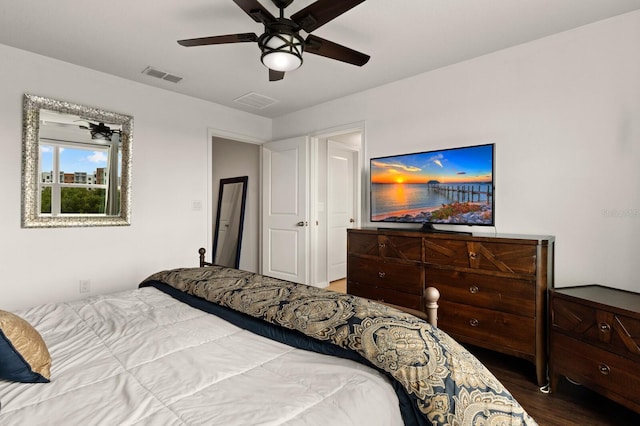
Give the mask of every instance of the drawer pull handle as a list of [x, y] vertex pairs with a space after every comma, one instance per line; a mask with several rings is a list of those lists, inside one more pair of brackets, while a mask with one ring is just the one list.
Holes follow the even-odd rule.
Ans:
[[600, 324], [599, 322], [599, 328], [601, 332], [606, 333], [610, 331], [611, 330], [611, 326], [609, 324], [605, 322], [601, 322]]
[[384, 274], [386, 273], [381, 271], [379, 272], [378, 273], [379, 278], [384, 278], [386, 274]]
[[607, 374], [608, 376], [610, 372], [610, 368], [605, 364], [599, 364], [598, 368], [600, 373], [606, 376]]
[[474, 285], [469, 288], [470, 293], [474, 294], [478, 293], [479, 289], [478, 287]]
[[473, 260], [474, 260], [478, 257], [477, 256], [476, 252], [469, 252], [468, 254], [470, 259]]
[[380, 248], [382, 249], [386, 247], [385, 243], [380, 243], [378, 244], [379, 248]]
[[477, 327], [479, 323], [480, 322], [476, 319], [471, 319], [469, 322], [470, 326], [473, 327]]

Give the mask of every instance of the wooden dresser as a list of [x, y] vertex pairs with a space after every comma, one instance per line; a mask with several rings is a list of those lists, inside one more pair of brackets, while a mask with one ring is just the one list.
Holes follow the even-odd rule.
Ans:
[[352, 229], [348, 231], [347, 291], [352, 294], [388, 303], [415, 313], [425, 312], [424, 288], [431, 286], [440, 290], [438, 326], [457, 340], [527, 359], [535, 364], [537, 382], [541, 386], [547, 383], [546, 306], [547, 287], [552, 287], [554, 237], [514, 235], [474, 236], [462, 234], [432, 233], [371, 228], [367, 229]]
[[610, 398], [635, 411], [640, 413], [640, 294], [596, 285], [562, 288], [551, 291], [550, 296], [551, 321], [550, 352], [550, 368], [551, 390], [555, 391], [560, 376], [563, 375]]

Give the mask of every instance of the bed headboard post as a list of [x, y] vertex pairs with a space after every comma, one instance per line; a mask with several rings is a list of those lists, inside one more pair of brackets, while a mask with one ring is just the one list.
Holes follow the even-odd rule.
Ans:
[[210, 266], [213, 264], [205, 261], [205, 256], [206, 250], [205, 248], [201, 248], [198, 250], [199, 254], [199, 263], [200, 267]]
[[427, 287], [424, 294], [425, 300], [425, 307], [427, 318], [428, 323], [437, 328], [437, 316], [438, 302], [440, 295], [439, 291], [434, 287]]

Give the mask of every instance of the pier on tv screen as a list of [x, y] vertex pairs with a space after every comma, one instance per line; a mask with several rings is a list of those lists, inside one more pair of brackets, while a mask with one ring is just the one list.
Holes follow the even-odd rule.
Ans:
[[375, 158], [370, 159], [370, 209], [372, 222], [386, 222], [427, 224], [494, 225], [494, 144], [470, 146]]

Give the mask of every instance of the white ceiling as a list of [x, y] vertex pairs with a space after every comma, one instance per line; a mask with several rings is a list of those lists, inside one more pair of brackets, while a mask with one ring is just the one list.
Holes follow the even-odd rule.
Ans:
[[[180, 39], [248, 32], [262, 33], [263, 29], [231, 0], [119, 0], [99, 1], [63, 0], [49, 1], [27, 0], [0, 0], [0, 43], [149, 85], [185, 94], [267, 117], [276, 117], [323, 102], [600, 20], [639, 9], [640, 0], [368, 0], [313, 32], [313, 34], [370, 55], [372, 60], [361, 68], [315, 55], [305, 54], [302, 67], [287, 74], [283, 81], [269, 82], [267, 69], [260, 63], [260, 53], [256, 43], [246, 43], [184, 48], [175, 43]], [[275, 99], [276, 103], [262, 110], [241, 105], [233, 100], [252, 92]], [[141, 74], [148, 65], [184, 78], [176, 84]], [[315, 0], [295, 0], [284, 13], [287, 17]], [[270, 0], [260, 0], [276, 17], [278, 12]]]

